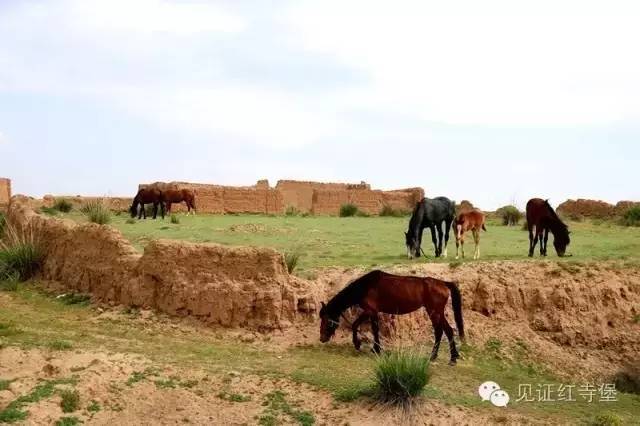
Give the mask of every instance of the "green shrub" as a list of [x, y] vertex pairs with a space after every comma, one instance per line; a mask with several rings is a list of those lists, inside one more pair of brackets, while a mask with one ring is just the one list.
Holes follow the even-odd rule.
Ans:
[[630, 208], [624, 213], [623, 220], [623, 224], [626, 226], [640, 226], [640, 206], [635, 206]]
[[78, 390], [60, 390], [61, 401], [60, 405], [64, 413], [69, 413], [75, 411], [79, 408], [80, 402], [80, 398]]
[[128, 219], [124, 222], [127, 224], [135, 224], [136, 222], [137, 221], [133, 218], [126, 218]]
[[25, 281], [34, 276], [40, 267], [44, 256], [35, 233], [31, 228], [19, 229], [9, 224], [5, 226], [5, 230], [3, 238], [0, 242], [0, 281]]
[[640, 395], [640, 364], [634, 367], [629, 365], [616, 373], [613, 378], [613, 382], [615, 383], [615, 386], [618, 391], [633, 394]]
[[297, 216], [301, 213], [300, 212], [295, 206], [288, 205], [285, 211], [285, 215], [288, 216]]
[[429, 362], [427, 357], [415, 351], [402, 349], [384, 353], [378, 357], [374, 368], [375, 376], [375, 393], [377, 398], [384, 403], [403, 404], [410, 402], [411, 399], [421, 394], [429, 379]]
[[356, 215], [359, 209], [356, 205], [349, 203], [341, 205], [339, 215], [341, 217], [352, 217]]
[[621, 418], [617, 415], [612, 413], [603, 413], [596, 416], [594, 420], [589, 423], [590, 426], [622, 426], [623, 422]]
[[411, 213], [410, 211], [402, 209], [395, 209], [388, 205], [384, 205], [380, 211], [379, 215], [381, 216], [394, 217], [404, 217], [410, 215]]
[[293, 273], [293, 272], [296, 268], [298, 264], [298, 262], [301, 256], [301, 253], [299, 249], [293, 249], [295, 250], [285, 252], [284, 256], [287, 269], [288, 273]]
[[518, 208], [512, 205], [508, 205], [497, 209], [496, 214], [501, 218], [503, 226], [513, 226], [518, 224], [523, 217], [523, 213], [518, 210]]
[[78, 418], [71, 416], [73, 417], [63, 417], [56, 421], [55, 426], [75, 426], [81, 424], [80, 420]]
[[100, 224], [102, 225], [107, 224], [111, 221], [111, 213], [107, 207], [100, 201], [89, 201], [82, 209], [83, 213], [85, 214], [90, 222]]
[[180, 222], [180, 221], [179, 217], [175, 214], [171, 214], [170, 221], [173, 224], [179, 224]]
[[52, 216], [57, 216], [58, 214], [58, 210], [57, 210], [52, 207], [47, 207], [43, 206], [40, 208], [40, 212], [47, 215]]
[[56, 199], [53, 205], [53, 208], [58, 211], [66, 213], [71, 211], [73, 207], [72, 203], [67, 200], [63, 198], [59, 199]]

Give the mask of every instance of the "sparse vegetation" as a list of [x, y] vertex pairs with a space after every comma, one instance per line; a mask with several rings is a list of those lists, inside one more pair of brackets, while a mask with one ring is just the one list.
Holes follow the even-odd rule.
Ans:
[[285, 211], [285, 216], [296, 216], [300, 215], [300, 211], [294, 206], [288, 205]]
[[55, 298], [65, 305], [86, 305], [90, 303], [91, 298], [89, 295], [83, 294], [72, 293], [64, 294]]
[[179, 224], [180, 222], [180, 221], [179, 217], [175, 214], [171, 214], [170, 221], [171, 224]]
[[92, 413], [96, 413], [100, 411], [101, 410], [101, 406], [100, 405], [97, 401], [93, 400], [92, 400], [90, 404], [86, 408], [88, 412]]
[[65, 390], [60, 391], [60, 395], [61, 399], [60, 406], [64, 413], [70, 413], [75, 411], [79, 408], [80, 402], [80, 396], [78, 391], [74, 389], [75, 390]]
[[518, 224], [523, 217], [523, 213], [515, 206], [511, 205], [507, 205], [500, 208], [495, 213], [501, 218], [503, 226], [514, 226]]
[[125, 220], [126, 225], [127, 224], [135, 224], [136, 222], [137, 221], [133, 218], [130, 217]]
[[624, 226], [640, 226], [640, 206], [635, 206], [628, 209], [624, 214], [622, 222]]
[[40, 207], [40, 212], [46, 215], [51, 216], [57, 216], [59, 212], [55, 209], [53, 207], [49, 207], [44, 206]]
[[0, 379], [0, 391], [3, 391], [8, 389], [10, 384], [13, 381], [11, 380]]
[[287, 269], [288, 273], [293, 273], [297, 266], [302, 253], [300, 249], [296, 248], [292, 250], [285, 252], [284, 256]]
[[63, 417], [56, 421], [55, 426], [75, 426], [80, 424], [80, 420], [77, 418], [72, 416], [70, 417]]
[[588, 424], [591, 426], [621, 426], [624, 424], [621, 418], [617, 415], [613, 413], [603, 413], [596, 416], [593, 421]]
[[223, 391], [223, 392], [218, 393], [218, 398], [228, 401], [233, 402], [246, 402], [251, 401], [251, 397], [249, 395], [245, 395]]
[[109, 209], [100, 201], [90, 201], [83, 206], [82, 211], [90, 222], [102, 225], [107, 224], [111, 222], [111, 213]]
[[339, 213], [340, 218], [341, 217], [351, 217], [356, 216], [359, 210], [357, 206], [353, 204], [348, 203], [346, 204], [341, 205]]
[[388, 205], [384, 205], [380, 211], [379, 215], [382, 217], [405, 217], [411, 214], [411, 212], [407, 210], [401, 209], [395, 209], [392, 207]]
[[67, 213], [71, 211], [73, 207], [72, 203], [68, 201], [69, 200], [63, 198], [59, 198], [54, 201], [53, 207], [54, 209], [64, 213]]
[[36, 386], [27, 394], [21, 396], [11, 402], [0, 411], [0, 423], [12, 423], [26, 419], [28, 412], [23, 410], [24, 406], [31, 403], [34, 403], [52, 396], [56, 390], [55, 386], [59, 384], [75, 384], [75, 379], [60, 379], [41, 382]]
[[73, 347], [71, 343], [65, 340], [54, 340], [50, 342], [49, 342], [48, 346], [50, 349], [59, 351], [72, 349], [72, 347]]
[[16, 227], [8, 223], [5, 227], [3, 237], [0, 241], [0, 281], [6, 281], [10, 282], [25, 281], [33, 277], [40, 268], [43, 257], [43, 253], [40, 247], [40, 242], [35, 231], [29, 227], [22, 229]]
[[502, 341], [494, 337], [490, 337], [486, 342], [485, 345], [485, 349], [489, 352], [494, 354], [498, 354], [500, 351], [502, 347]]
[[259, 424], [263, 426], [270, 426], [282, 423], [278, 420], [279, 416], [285, 415], [302, 426], [310, 426], [315, 424], [315, 419], [312, 413], [308, 411], [302, 410], [287, 401], [284, 392], [277, 390], [266, 395], [263, 405], [265, 406], [265, 411], [259, 419]]
[[408, 403], [414, 398], [421, 394], [429, 379], [429, 362], [427, 357], [423, 354], [415, 350], [407, 349], [397, 349], [383, 354], [379, 356], [374, 367], [375, 377], [375, 394], [377, 399], [385, 403], [399, 404], [403, 405]]

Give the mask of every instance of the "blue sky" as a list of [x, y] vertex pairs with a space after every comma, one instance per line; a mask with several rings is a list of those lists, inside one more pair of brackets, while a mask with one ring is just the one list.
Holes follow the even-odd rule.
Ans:
[[640, 31], [640, 6], [631, 1], [445, 2], [417, 1], [382, 2], [370, 1], [274, 2], [119, 0], [0, 1], [0, 176], [12, 178], [14, 191], [36, 196], [46, 194], [131, 195], [140, 181], [179, 180], [248, 186], [260, 178], [333, 181], [365, 181], [384, 189], [422, 185], [430, 196], [445, 195], [489, 209], [514, 201], [522, 207], [529, 197], [544, 196], [556, 204], [568, 198], [640, 199], [638, 184], [640, 148], [640, 57], [636, 54]]

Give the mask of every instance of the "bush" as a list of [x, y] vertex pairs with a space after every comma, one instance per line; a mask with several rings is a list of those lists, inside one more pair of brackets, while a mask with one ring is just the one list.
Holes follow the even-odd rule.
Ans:
[[284, 259], [285, 257], [285, 263], [287, 267], [287, 271], [291, 274], [296, 268], [299, 260], [301, 256], [300, 250], [296, 249], [292, 251], [285, 252]]
[[19, 229], [9, 224], [5, 226], [3, 239], [0, 242], [0, 281], [6, 281], [10, 282], [25, 281], [35, 275], [41, 265], [44, 256], [35, 233], [31, 228], [23, 229]]
[[622, 426], [623, 422], [621, 418], [617, 415], [613, 413], [604, 413], [596, 416], [594, 420], [587, 424], [591, 426]]
[[288, 205], [285, 211], [285, 216], [298, 216], [300, 213], [298, 209], [294, 206]]
[[106, 208], [102, 202], [98, 201], [91, 201], [83, 206], [82, 211], [87, 217], [90, 222], [99, 224], [103, 225], [109, 223], [111, 220], [111, 212]]
[[75, 411], [79, 408], [80, 402], [80, 398], [78, 390], [63, 390], [60, 392], [61, 400], [60, 405], [64, 413], [69, 413]]
[[127, 224], [135, 224], [136, 222], [137, 221], [133, 218], [127, 218], [125, 222]]
[[640, 206], [635, 206], [630, 208], [624, 213], [623, 220], [623, 224], [626, 226], [640, 226]]
[[341, 217], [351, 217], [355, 216], [358, 212], [359, 210], [357, 206], [353, 204], [348, 203], [346, 204], [341, 205], [339, 215]]
[[501, 219], [504, 226], [513, 226], [518, 224], [523, 217], [523, 213], [519, 211], [516, 207], [512, 205], [508, 205], [500, 208], [496, 212]]
[[410, 402], [410, 400], [420, 394], [426, 385], [429, 379], [429, 363], [428, 358], [417, 352], [409, 350], [395, 350], [397, 351], [387, 352], [378, 357], [376, 364], [374, 368], [375, 374], [375, 394], [379, 400], [386, 403], [403, 404]]
[[58, 214], [58, 210], [57, 210], [52, 207], [47, 207], [43, 206], [40, 208], [40, 212], [47, 215], [52, 216], [57, 216]]
[[71, 211], [73, 207], [72, 203], [65, 199], [56, 199], [53, 205], [53, 209], [66, 213]]
[[388, 205], [384, 205], [380, 211], [379, 215], [381, 216], [396, 217], [404, 217], [410, 215], [411, 213], [410, 211], [402, 209], [395, 209]]
[[615, 386], [618, 391], [633, 394], [640, 395], [640, 364], [634, 367], [628, 366], [616, 373], [613, 378], [613, 382], [615, 383]]
[[175, 214], [171, 214], [170, 221], [173, 224], [179, 224], [180, 222], [180, 221], [179, 217]]

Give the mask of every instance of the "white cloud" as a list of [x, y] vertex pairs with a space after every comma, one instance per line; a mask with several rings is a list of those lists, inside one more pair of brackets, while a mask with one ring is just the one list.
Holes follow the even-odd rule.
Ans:
[[9, 143], [8, 140], [4, 134], [0, 130], [0, 145], [5, 145]]
[[530, 3], [509, 1], [469, 2], [408, 1], [396, 3], [363, 1], [333, 1], [297, 3], [286, 17], [286, 22], [294, 28], [303, 46], [309, 51], [332, 55], [340, 60], [366, 71], [372, 78], [371, 85], [349, 95], [346, 105], [404, 111], [421, 119], [459, 124], [504, 125], [566, 125], [601, 124], [640, 118], [640, 56], [633, 54], [640, 32], [637, 22], [640, 11], [640, 5], [632, 2], [551, 1]]

